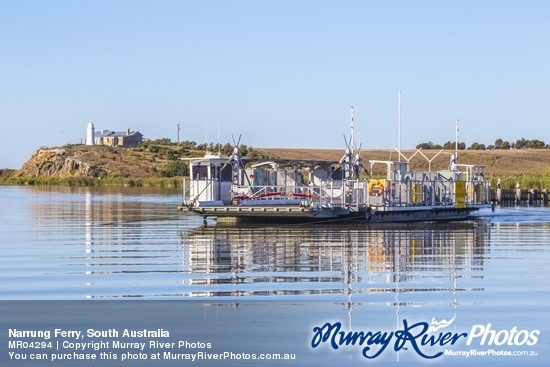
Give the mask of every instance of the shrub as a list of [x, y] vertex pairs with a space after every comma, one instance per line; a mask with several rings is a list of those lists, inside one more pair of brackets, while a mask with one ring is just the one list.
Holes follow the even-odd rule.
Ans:
[[172, 161], [168, 163], [164, 169], [160, 171], [160, 176], [163, 177], [169, 177], [186, 176], [189, 174], [188, 169], [188, 165], [187, 163], [180, 160], [175, 160], [177, 161]]

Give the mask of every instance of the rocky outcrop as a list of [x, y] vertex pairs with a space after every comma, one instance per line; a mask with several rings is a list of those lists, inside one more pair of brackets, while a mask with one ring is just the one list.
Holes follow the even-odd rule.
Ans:
[[34, 153], [18, 172], [18, 175], [29, 177], [102, 177], [109, 173], [101, 167], [83, 161], [73, 154], [73, 152], [63, 148], [53, 148], [51, 149], [40, 149]]

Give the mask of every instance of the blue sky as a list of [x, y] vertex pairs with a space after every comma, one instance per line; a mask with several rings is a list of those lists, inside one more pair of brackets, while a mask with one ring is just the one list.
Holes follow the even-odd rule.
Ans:
[[147, 138], [176, 138], [178, 122], [181, 126], [181, 140], [205, 141], [218, 142], [218, 125], [222, 144], [231, 141], [231, 134], [243, 134], [242, 143], [256, 147], [342, 148], [344, 134], [349, 135], [349, 106], [355, 107], [356, 139], [365, 148], [393, 148], [397, 146], [397, 95], [401, 89], [402, 148], [410, 148], [429, 140], [441, 144], [454, 139], [454, 122], [460, 120], [460, 141], [493, 144], [495, 139], [540, 139], [550, 144], [550, 2], [546, 1], [227, 1], [52, 1], [0, 0], [0, 123], [4, 132], [0, 152], [0, 168], [19, 168], [38, 147], [78, 143], [85, 138], [87, 121], [93, 120], [96, 129], [139, 130]]

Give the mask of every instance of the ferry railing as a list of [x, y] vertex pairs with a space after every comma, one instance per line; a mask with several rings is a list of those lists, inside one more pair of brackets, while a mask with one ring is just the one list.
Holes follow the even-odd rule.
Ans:
[[[370, 190], [366, 189], [366, 202], [373, 206], [399, 207], [422, 206], [429, 206], [452, 205], [456, 204], [457, 200], [455, 185], [455, 181], [440, 175], [438, 175], [432, 178], [428, 176], [420, 180], [407, 179], [399, 181], [394, 181], [386, 180], [383, 195], [375, 197], [371, 195]], [[466, 192], [465, 203], [469, 205], [487, 203], [490, 199], [490, 188], [487, 187], [487, 182], [479, 182], [466, 182]]]
[[[409, 205], [452, 205], [457, 203], [457, 196], [456, 181], [441, 176], [430, 182], [426, 180], [422, 181], [411, 181], [412, 189], [411, 200]], [[486, 181], [475, 180], [465, 181], [465, 192], [464, 203], [467, 205], [478, 205], [490, 203], [491, 199], [490, 183]]]
[[368, 205], [368, 181], [364, 180], [341, 180], [336, 183], [332, 182], [328, 182], [322, 188], [320, 197], [323, 204], [327, 204], [348, 207], [352, 207], [356, 208]]
[[250, 198], [281, 197], [311, 197], [318, 196], [319, 188], [320, 187], [295, 185], [296, 186], [280, 185], [269, 185], [265, 186], [250, 186], [252, 187], [243, 186], [240, 188], [250, 188], [252, 195]]
[[466, 203], [470, 205], [474, 205], [491, 204], [491, 187], [490, 182], [477, 180], [467, 181], [466, 186], [467, 195], [466, 198]]
[[336, 206], [345, 205], [345, 181], [334, 181], [330, 180], [328, 181], [323, 181], [319, 187], [318, 202], [320, 206]]
[[240, 197], [243, 192], [247, 191], [250, 194], [242, 199], [259, 199], [268, 200], [289, 199], [317, 201], [322, 205], [334, 205], [343, 203], [343, 190], [337, 186], [325, 183], [323, 183], [319, 186], [293, 185], [294, 186], [282, 185], [273, 185], [235, 186], [233, 189], [233, 197], [237, 193]]
[[368, 181], [364, 180], [356, 180], [352, 182], [352, 192], [350, 205], [355, 206], [366, 206], [368, 202]]
[[368, 180], [339, 180], [335, 182], [331, 181], [327, 182], [326, 185], [322, 186], [321, 197], [326, 203], [347, 207], [362, 207], [368, 205], [369, 200], [368, 193]]
[[[317, 186], [298, 185], [292, 186], [277, 185], [259, 186], [236, 186], [233, 194], [242, 194], [243, 190], [247, 191], [246, 199], [292, 199], [308, 201], [312, 204], [323, 206], [343, 206], [347, 207], [372, 206], [402, 207], [417, 206], [435, 206], [456, 204], [456, 199], [455, 181], [442, 176], [437, 176], [432, 179], [428, 176], [422, 180], [405, 180], [397, 182], [385, 181], [385, 190], [381, 196], [372, 196], [369, 189], [369, 181], [351, 180], [326, 181]], [[465, 203], [469, 206], [490, 203], [490, 188], [486, 181], [468, 181], [466, 185], [466, 194]], [[214, 199], [211, 182], [199, 186], [193, 181], [189, 188], [190, 198], [200, 196], [201, 200], [210, 198]]]

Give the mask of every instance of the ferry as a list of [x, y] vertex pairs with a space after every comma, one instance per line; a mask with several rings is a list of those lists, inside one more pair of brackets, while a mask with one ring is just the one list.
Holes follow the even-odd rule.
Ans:
[[[448, 169], [434, 172], [411, 171], [409, 161], [387, 161], [371, 160], [368, 178], [362, 177], [361, 173], [367, 170], [359, 151], [348, 144], [340, 161], [270, 159], [261, 161], [241, 156], [236, 143], [232, 156], [223, 158], [220, 154], [206, 154], [203, 158], [185, 158], [189, 165], [189, 181], [184, 180], [184, 197], [179, 209], [189, 211], [204, 218], [215, 217], [219, 221], [246, 222], [312, 222], [361, 221], [378, 223], [395, 222], [450, 221], [467, 219], [474, 212], [482, 208], [491, 208], [491, 197], [490, 182], [485, 179], [485, 166], [458, 163], [458, 150], [452, 154]], [[385, 177], [373, 178], [374, 166], [385, 168]]]

